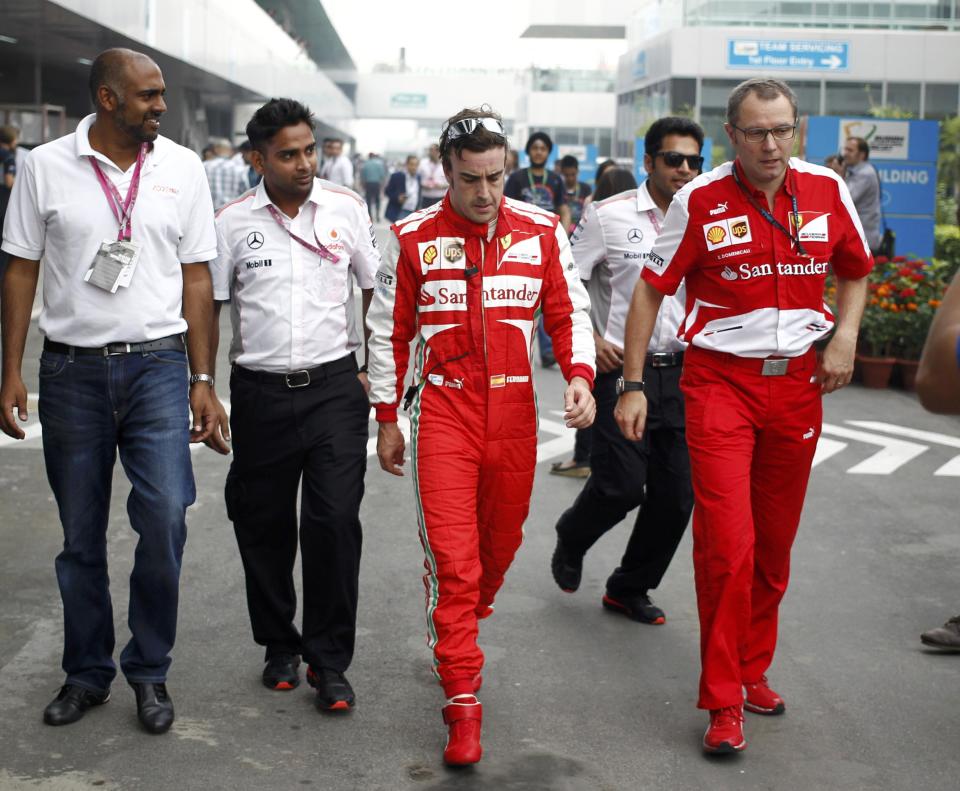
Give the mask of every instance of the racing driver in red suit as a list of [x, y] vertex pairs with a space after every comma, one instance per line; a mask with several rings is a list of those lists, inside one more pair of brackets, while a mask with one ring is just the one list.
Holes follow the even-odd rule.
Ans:
[[[401, 400], [409, 407], [412, 468], [421, 540], [424, 550], [428, 637], [434, 656], [434, 669], [447, 699], [442, 715], [449, 729], [444, 761], [454, 765], [475, 763], [481, 758], [480, 731], [482, 708], [476, 697], [484, 657], [477, 644], [478, 620], [491, 614], [494, 599], [522, 538], [522, 526], [528, 512], [537, 453], [537, 411], [531, 371], [531, 339], [538, 312], [554, 344], [555, 355], [568, 384], [564, 394], [565, 422], [571, 428], [589, 427], [596, 412], [592, 390], [595, 354], [586, 296], [566, 236], [555, 215], [502, 196], [507, 141], [499, 117], [487, 110], [462, 110], [444, 125], [440, 140], [442, 162], [450, 187], [445, 199], [394, 224], [368, 316], [370, 394], [379, 424], [377, 451], [382, 469], [400, 476], [406, 442], [396, 422]], [[404, 390], [411, 341], [417, 336], [413, 385]]]

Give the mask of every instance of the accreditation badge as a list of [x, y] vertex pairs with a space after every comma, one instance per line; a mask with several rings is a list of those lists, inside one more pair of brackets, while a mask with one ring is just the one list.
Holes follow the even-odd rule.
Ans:
[[84, 281], [111, 293], [116, 293], [118, 288], [129, 286], [138, 262], [141, 250], [140, 244], [130, 241], [104, 240], [101, 244], [90, 267], [84, 275]]

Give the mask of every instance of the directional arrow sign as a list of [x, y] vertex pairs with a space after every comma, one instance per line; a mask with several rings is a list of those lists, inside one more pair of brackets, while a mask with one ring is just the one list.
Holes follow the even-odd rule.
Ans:
[[823, 58], [820, 60], [820, 64], [825, 66], [831, 70], [837, 70], [844, 62], [841, 58], [836, 55], [832, 55], [828, 58]]
[[906, 441], [824, 423], [821, 432], [834, 436], [880, 446], [881, 450], [848, 470], [852, 474], [890, 474], [927, 450], [928, 446]]
[[[874, 430], [881, 431], [954, 448], [960, 448], [960, 438], [939, 433], [909, 428], [876, 421], [846, 421], [850, 424]], [[934, 476], [943, 476], [960, 477], [960, 456], [956, 456], [934, 472]]]

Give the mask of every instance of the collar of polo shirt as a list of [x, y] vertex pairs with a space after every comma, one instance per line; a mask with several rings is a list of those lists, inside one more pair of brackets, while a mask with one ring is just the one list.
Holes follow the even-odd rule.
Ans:
[[[77, 128], [75, 138], [75, 150], [77, 158], [93, 156], [99, 162], [120, 171], [119, 167], [103, 154], [93, 149], [89, 141], [89, 131], [96, 119], [96, 114], [90, 114], [81, 120]], [[170, 153], [172, 142], [162, 136], [158, 136], [149, 149], [147, 157], [144, 162], [142, 174], [145, 175], [157, 167], [166, 157]]]

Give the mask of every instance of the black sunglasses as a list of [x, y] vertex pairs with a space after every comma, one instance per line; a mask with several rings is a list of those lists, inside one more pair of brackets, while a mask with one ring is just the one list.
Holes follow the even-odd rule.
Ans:
[[679, 168], [685, 160], [690, 169], [696, 171], [701, 171], [704, 160], [704, 157], [697, 155], [686, 155], [673, 151], [663, 151], [655, 153], [653, 157], [662, 157], [664, 162], [668, 167], [675, 168]]

